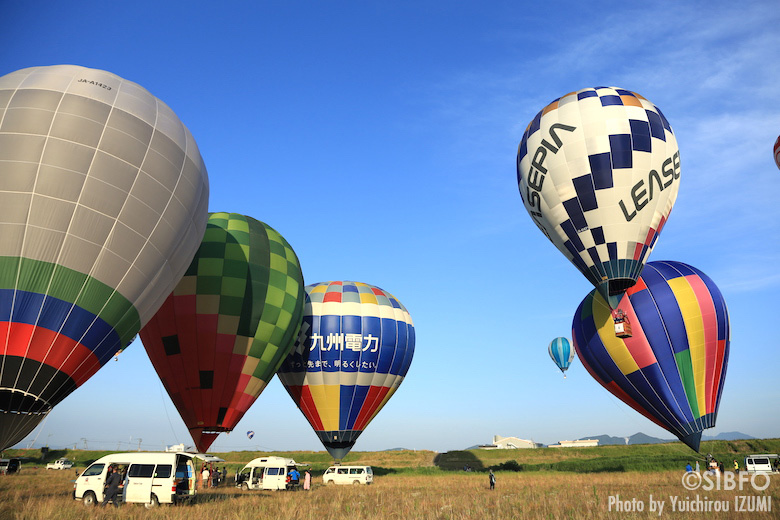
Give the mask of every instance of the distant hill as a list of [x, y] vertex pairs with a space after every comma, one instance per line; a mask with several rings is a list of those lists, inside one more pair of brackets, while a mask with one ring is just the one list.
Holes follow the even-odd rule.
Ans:
[[[626, 438], [603, 435], [584, 437], [580, 440], [587, 439], [599, 439], [599, 445], [623, 445], [627, 444], [631, 445], [642, 444], [657, 444], [674, 442], [678, 439], [664, 439], [653, 437], [639, 432], [627, 438], [628, 442], [626, 442]], [[713, 440], [750, 440], [755, 438], [749, 435], [739, 432], [722, 432], [714, 436], [702, 435], [702, 441]]]
[[722, 432], [714, 436], [703, 435], [702, 440], [724, 440], [728, 441], [737, 440], [752, 440], [757, 438], [740, 432]]

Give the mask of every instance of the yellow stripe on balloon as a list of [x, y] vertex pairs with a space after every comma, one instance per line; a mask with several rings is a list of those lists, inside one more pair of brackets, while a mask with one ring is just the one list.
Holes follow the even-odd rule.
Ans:
[[611, 315], [611, 310], [601, 294], [597, 293], [593, 299], [593, 312], [595, 324], [601, 324], [598, 329], [598, 334], [606, 349], [613, 361], [625, 376], [640, 369], [622, 339], [615, 337], [614, 322]]
[[340, 385], [311, 385], [309, 387], [317, 412], [321, 419], [324, 431], [339, 431], [339, 414], [340, 392]]
[[707, 411], [705, 383], [706, 373], [706, 350], [704, 326], [700, 305], [693, 289], [685, 277], [678, 277], [667, 282], [674, 293], [681, 311], [687, 335], [692, 367], [696, 397], [700, 415], [704, 415]]

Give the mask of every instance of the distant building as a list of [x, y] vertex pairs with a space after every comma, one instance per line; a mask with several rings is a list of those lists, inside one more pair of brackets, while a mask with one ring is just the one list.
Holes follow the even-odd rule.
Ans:
[[559, 443], [550, 445], [547, 447], [554, 448], [570, 448], [591, 447], [595, 447], [599, 445], [599, 439], [581, 439], [583, 440], [565, 441], [559, 441]]
[[496, 435], [494, 435], [492, 444], [479, 446], [480, 449], [519, 449], [538, 448], [542, 446], [541, 444], [533, 442], [532, 440], [527, 440], [514, 437], [503, 437]]

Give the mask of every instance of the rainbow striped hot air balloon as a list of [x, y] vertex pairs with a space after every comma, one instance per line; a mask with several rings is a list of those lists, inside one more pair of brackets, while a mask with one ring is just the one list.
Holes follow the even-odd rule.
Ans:
[[579, 306], [573, 321], [573, 339], [579, 357], [588, 371], [600, 384], [637, 411], [675, 435], [694, 450], [698, 451], [702, 430], [714, 427], [728, 362], [730, 335], [728, 311], [722, 295], [711, 279], [695, 268], [680, 262], [649, 262], [635, 286], [627, 290], [620, 303], [632, 322], [632, 337], [622, 339], [615, 336], [610, 307], [599, 293], [592, 291]]
[[129, 342], [153, 315], [184, 273], [201, 241], [207, 221], [208, 177], [194, 138], [169, 107], [140, 86], [108, 72], [69, 65], [27, 68], [0, 77], [0, 450], [21, 441], [53, 407], [82, 384]]
[[557, 366], [566, 377], [565, 373], [568, 369], [575, 356], [575, 351], [572, 347], [568, 339], [564, 337], [558, 337], [550, 342], [548, 346], [548, 353]]
[[233, 213], [211, 213], [203, 241], [185, 275], [161, 308], [140, 334], [150, 359], [200, 451], [205, 452], [220, 433], [231, 431], [264, 389], [292, 348], [300, 328], [304, 299], [303, 277], [297, 256], [284, 238], [270, 226], [250, 217]]
[[407, 310], [394, 296], [377, 287], [363, 283], [334, 281], [307, 286], [303, 322], [296, 346], [280, 368], [279, 378], [330, 454], [337, 460], [344, 458], [368, 424], [390, 398], [404, 379], [413, 357], [415, 342], [414, 326]]

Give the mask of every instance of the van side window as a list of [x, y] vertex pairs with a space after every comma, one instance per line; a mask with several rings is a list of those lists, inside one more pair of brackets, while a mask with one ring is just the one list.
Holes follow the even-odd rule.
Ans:
[[334, 468], [328, 468], [326, 472], [326, 474], [330, 474], [334, 473]]
[[128, 472], [128, 477], [132, 477], [151, 478], [153, 474], [155, 466], [154, 464], [132, 464]]
[[349, 472], [354, 475], [362, 474], [363, 473], [363, 469], [361, 468], [351, 468]]
[[158, 465], [154, 474], [154, 478], [170, 478], [172, 469], [172, 465]]
[[281, 470], [278, 468], [266, 468], [266, 473], [264, 473], [268, 476], [273, 476], [283, 474], [283, 470]]
[[348, 469], [344, 468], [339, 468], [338, 470], [338, 474], [348, 474]]
[[102, 464], [94, 464], [85, 470], [82, 476], [94, 476], [102, 474], [105, 465], [101, 463]]

